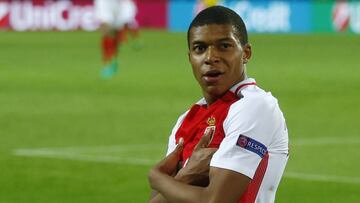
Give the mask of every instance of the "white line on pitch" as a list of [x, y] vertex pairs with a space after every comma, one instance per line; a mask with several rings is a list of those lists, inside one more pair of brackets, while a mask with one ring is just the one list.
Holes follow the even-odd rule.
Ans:
[[154, 149], [163, 149], [165, 152], [166, 146], [162, 144], [125, 144], [123, 145], [103, 146], [88, 146], [68, 147], [54, 147], [48, 148], [20, 149], [14, 150], [17, 151], [21, 150], [36, 151], [47, 151], [66, 152], [86, 152], [90, 153], [103, 152], [126, 152], [135, 150], [138, 151], [154, 151]]
[[310, 181], [331, 182], [353, 184], [360, 184], [360, 177], [339, 176], [315, 174], [302, 173], [294, 172], [286, 172], [283, 177], [290, 178], [303, 180]]
[[[37, 157], [54, 158], [71, 160], [86, 161], [96, 162], [119, 163], [123, 163], [135, 165], [151, 165], [157, 162], [159, 159], [140, 158], [134, 157], [127, 157], [124, 155], [120, 156], [112, 155], [113, 156], [102, 155], [101, 152], [119, 152], [123, 151], [128, 152], [132, 150], [125, 150], [120, 147], [117, 151], [114, 147], [110, 150], [88, 149], [84, 150], [72, 148], [71, 150], [64, 149], [64, 150], [57, 149], [53, 150], [49, 149], [18, 149], [13, 152], [14, 155], [18, 156]], [[85, 154], [83, 153], [96, 152], [101, 153], [97, 155]], [[147, 153], [143, 149], [138, 151], [138, 153]], [[135, 148], [131, 149], [135, 151]]]
[[[148, 166], [152, 165], [159, 160], [152, 159], [128, 157], [127, 158], [112, 156], [97, 156], [77, 154], [72, 152], [65, 152], [45, 150], [29, 150], [23, 149], [21, 150], [17, 150], [13, 153], [18, 156], [41, 157], [54, 158], [83, 161], [97, 162], [118, 163], [123, 163], [127, 164]], [[303, 173], [295, 172], [286, 172], [284, 175], [285, 178], [290, 178], [308, 181], [333, 182], [339, 183], [356, 184], [360, 184], [360, 177], [339, 176], [316, 174]]]
[[332, 137], [320, 137], [308, 138], [304, 138], [290, 139], [290, 145], [301, 146], [309, 146], [328, 145], [356, 145], [360, 144], [360, 136], [353, 136], [341, 137], [342, 136], [334, 138]]
[[[158, 149], [165, 149], [164, 145], [156, 144], [138, 144], [134, 145], [128, 144], [130, 145], [116, 146], [107, 146], [85, 147], [48, 148], [26, 149], [20, 149], [14, 150], [13, 154], [17, 156], [40, 157], [54, 158], [71, 160], [114, 163], [122, 163], [136, 165], [143, 165], [148, 166], [157, 162], [161, 157], [159, 159], [155, 159], [131, 157], [125, 157], [121, 155], [106, 156], [101, 153], [122, 152], [129, 152], [134, 151], [133, 155], [141, 153], [147, 153], [151, 151], [161, 151]], [[286, 172], [283, 177], [311, 181], [335, 182], [340, 183], [360, 184], [360, 177], [334, 176], [329, 175], [313, 174], [294, 172]], [[321, 137], [309, 139], [295, 139], [292, 143], [293, 145], [302, 146], [307, 146], [343, 144], [360, 144], [360, 140], [358, 136], [354, 137], [341, 137], [336, 139], [332, 139], [328, 137]], [[96, 155], [86, 154], [87, 153], [97, 153]]]

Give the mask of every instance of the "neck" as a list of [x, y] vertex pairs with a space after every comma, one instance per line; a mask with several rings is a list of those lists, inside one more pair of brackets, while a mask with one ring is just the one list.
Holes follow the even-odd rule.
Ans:
[[213, 103], [219, 98], [223, 95], [219, 96], [213, 95], [211, 95], [204, 92], [203, 94], [204, 96], [205, 101], [206, 99], [207, 107], [208, 107]]
[[209, 106], [217, 100], [226, 94], [233, 86], [246, 79], [247, 79], [247, 74], [246, 76], [245, 68], [241, 75], [239, 79], [240, 80], [235, 81], [227, 90], [221, 93], [217, 94], [216, 93], [212, 94], [208, 92], [203, 90], [203, 94], [205, 101], [206, 99], [207, 106]]

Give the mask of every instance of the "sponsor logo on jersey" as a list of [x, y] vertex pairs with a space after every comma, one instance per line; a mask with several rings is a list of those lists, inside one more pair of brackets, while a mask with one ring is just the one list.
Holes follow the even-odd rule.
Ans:
[[264, 156], [267, 152], [267, 147], [261, 143], [255, 140], [244, 135], [240, 134], [237, 141], [236, 145], [240, 147], [248, 150], [257, 154], [262, 158], [264, 157]]

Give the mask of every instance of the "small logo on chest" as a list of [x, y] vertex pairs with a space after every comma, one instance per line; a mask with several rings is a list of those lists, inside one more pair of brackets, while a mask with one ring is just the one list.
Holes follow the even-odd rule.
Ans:
[[209, 145], [210, 144], [215, 134], [216, 126], [215, 127], [216, 121], [215, 117], [211, 116], [212, 117], [209, 117], [207, 121], [208, 127], [206, 127], [204, 134], [205, 135], [211, 136], [210, 137]]
[[212, 116], [208, 118], [207, 123], [209, 126], [215, 126], [216, 122], [216, 121], [215, 117]]

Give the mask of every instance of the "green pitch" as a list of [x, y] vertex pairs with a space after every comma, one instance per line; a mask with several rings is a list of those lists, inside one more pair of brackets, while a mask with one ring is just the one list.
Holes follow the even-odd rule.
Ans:
[[[150, 190], [147, 183], [147, 173], [152, 164], [164, 155], [168, 136], [177, 117], [201, 97], [200, 91], [193, 78], [187, 59], [185, 33], [172, 34], [160, 31], [144, 31], [141, 36], [144, 43], [142, 50], [134, 50], [131, 42], [120, 48], [119, 73], [110, 80], [102, 80], [99, 75], [101, 64], [99, 49], [99, 33], [70, 33], [0, 33], [0, 203], [91, 203], [135, 203], [146, 202]], [[286, 118], [290, 134], [290, 159], [277, 194], [277, 202], [283, 203], [310, 202], [360, 202], [360, 129], [359, 124], [360, 106], [360, 70], [359, 66], [360, 36], [350, 35], [251, 35], [250, 40], [253, 46], [253, 57], [248, 67], [248, 75], [256, 78], [259, 86], [270, 91], [278, 98]]]

